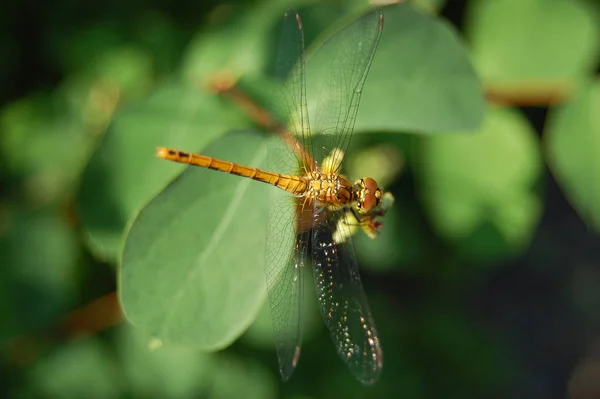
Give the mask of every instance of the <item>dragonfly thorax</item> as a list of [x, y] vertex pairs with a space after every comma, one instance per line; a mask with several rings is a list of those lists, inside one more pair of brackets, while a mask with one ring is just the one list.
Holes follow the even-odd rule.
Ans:
[[318, 171], [313, 171], [307, 178], [308, 182], [306, 194], [309, 197], [327, 206], [334, 207], [345, 207], [352, 206], [359, 213], [364, 214], [369, 212], [378, 206], [381, 202], [383, 193], [373, 178], [368, 178], [357, 180], [353, 185], [345, 176], [335, 173], [329, 173]]
[[309, 198], [314, 199], [326, 206], [335, 207], [342, 207], [350, 205], [356, 198], [354, 186], [350, 182], [345, 176], [335, 173], [327, 173], [319, 171], [313, 171], [307, 178], [308, 182], [306, 194]]

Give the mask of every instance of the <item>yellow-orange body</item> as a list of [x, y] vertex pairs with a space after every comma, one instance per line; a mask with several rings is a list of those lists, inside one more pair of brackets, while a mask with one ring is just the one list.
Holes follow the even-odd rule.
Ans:
[[300, 176], [276, 173], [256, 168], [240, 165], [235, 163], [214, 158], [208, 156], [190, 153], [163, 147], [158, 147], [157, 156], [164, 159], [197, 166], [236, 175], [267, 183], [277, 187], [296, 196], [305, 197], [330, 207], [341, 207], [348, 206], [359, 199], [361, 191], [355, 188], [345, 176], [335, 173], [328, 173], [316, 170], [312, 171], [306, 176]]

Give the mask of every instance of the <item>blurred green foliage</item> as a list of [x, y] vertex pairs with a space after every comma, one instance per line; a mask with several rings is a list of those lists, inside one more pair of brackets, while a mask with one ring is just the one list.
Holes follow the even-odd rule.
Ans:
[[[156, 145], [209, 154], [260, 167], [266, 139], [238, 106], [208, 88], [212, 82], [236, 78], [258, 102], [274, 63], [281, 15], [289, 5], [300, 9], [309, 53], [319, 63], [318, 47], [364, 9], [365, 2], [272, 0], [260, 2], [164, 2], [153, 0], [83, 6], [62, 0], [33, 11], [19, 3], [0, 5], [0, 79], [4, 88], [0, 105], [0, 334], [2, 345], [2, 393], [7, 397], [398, 397], [416, 398], [513, 397], [562, 397], [576, 354], [584, 351], [583, 337], [599, 328], [600, 274], [595, 236], [600, 230], [600, 88], [597, 75], [600, 47], [600, 6], [593, 0], [469, 0], [462, 3], [427, 0], [408, 1], [388, 8], [382, 39], [366, 84], [346, 167], [352, 177], [374, 175], [397, 197], [378, 240], [355, 238], [366, 291], [380, 334], [386, 360], [381, 380], [369, 390], [360, 386], [336, 356], [315, 305], [314, 289], [306, 287], [305, 342], [297, 372], [287, 385], [279, 382], [264, 287], [265, 186], [209, 171], [193, 170], [154, 158]], [[128, 323], [109, 328], [117, 308], [89, 308], [85, 305], [116, 290], [117, 280]], [[554, 179], [578, 218], [546, 222], [555, 204]], [[518, 105], [547, 106], [547, 113], [535, 119]], [[524, 349], [543, 333], [551, 343], [536, 349]], [[205, 260], [191, 277], [184, 267], [199, 257]], [[527, 355], [548, 352], [553, 359], [535, 364]], [[319, 84], [317, 67], [309, 72], [309, 86]], [[532, 287], [553, 280], [555, 291]], [[509, 273], [515, 264], [533, 277]], [[244, 201], [228, 201], [234, 192], [244, 193]], [[580, 219], [588, 230], [571, 233]], [[87, 317], [74, 317], [77, 308]]]

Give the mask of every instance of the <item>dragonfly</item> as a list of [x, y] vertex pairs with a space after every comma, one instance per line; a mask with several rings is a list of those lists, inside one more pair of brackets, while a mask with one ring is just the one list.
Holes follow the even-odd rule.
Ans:
[[381, 8], [374, 8], [337, 33], [334, 51], [327, 43], [319, 50], [326, 61], [325, 78], [318, 86], [323, 95], [316, 107], [310, 108], [307, 101], [306, 67], [302, 19], [296, 11], [289, 10], [284, 17], [275, 75], [282, 83], [272, 99], [270, 127], [275, 133], [268, 146], [267, 169], [262, 169], [160, 146], [156, 154], [159, 158], [227, 173], [266, 183], [278, 188], [270, 201], [265, 259], [268, 297], [273, 325], [273, 333], [282, 379], [288, 380], [296, 368], [301, 352], [304, 279], [304, 270], [312, 266], [318, 304], [339, 356], [359, 381], [368, 385], [377, 381], [383, 365], [383, 355], [379, 336], [362, 286], [352, 240], [355, 230], [361, 229], [374, 239], [382, 226], [381, 218], [392, 202], [391, 194], [384, 193], [373, 178], [363, 178], [352, 182], [341, 173], [341, 166], [352, 136], [361, 94], [382, 33], [384, 17]]

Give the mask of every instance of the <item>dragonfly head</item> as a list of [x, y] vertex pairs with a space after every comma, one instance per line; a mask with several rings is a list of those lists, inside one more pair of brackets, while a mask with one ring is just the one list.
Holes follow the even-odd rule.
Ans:
[[356, 205], [357, 211], [361, 214], [366, 214], [379, 206], [382, 200], [383, 192], [378, 186], [374, 179], [370, 178], [365, 178], [357, 181], [356, 184], [357, 200]]

